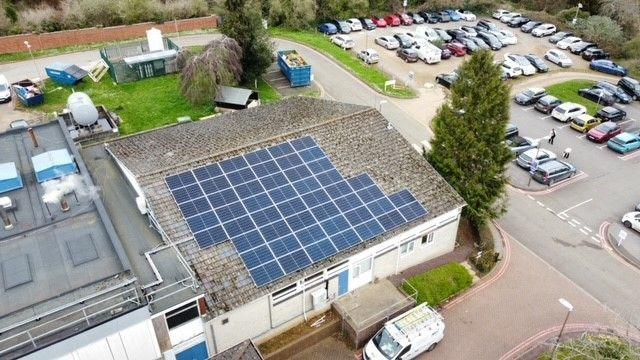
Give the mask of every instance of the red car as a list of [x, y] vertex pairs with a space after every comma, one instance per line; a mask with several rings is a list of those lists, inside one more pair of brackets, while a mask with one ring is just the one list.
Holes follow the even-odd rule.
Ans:
[[617, 124], [611, 121], [608, 121], [597, 126], [591, 129], [587, 134], [586, 138], [591, 141], [598, 143], [603, 143], [621, 133], [621, 127]]
[[466, 55], [466, 47], [462, 43], [456, 42], [450, 42], [445, 45], [445, 48], [450, 50], [450, 51], [453, 55], [457, 57]]
[[401, 22], [400, 18], [395, 15], [392, 14], [387, 16], [384, 19], [388, 25], [393, 27], [398, 26], [400, 26]]
[[371, 19], [375, 25], [379, 28], [383, 28], [387, 26], [387, 22], [382, 18], [380, 18], [376, 16], [372, 16]]
[[396, 13], [394, 16], [398, 17], [401, 21], [402, 26], [403, 25], [407, 25], [408, 26], [413, 24], [413, 18], [410, 16], [404, 13], [400, 14], [401, 13]]

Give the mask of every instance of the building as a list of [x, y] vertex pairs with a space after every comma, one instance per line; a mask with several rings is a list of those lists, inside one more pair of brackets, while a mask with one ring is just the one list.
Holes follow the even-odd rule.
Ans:
[[259, 95], [257, 91], [242, 88], [225, 86], [220, 86], [214, 102], [216, 106], [223, 109], [240, 110], [261, 105], [260, 104]]
[[379, 112], [372, 108], [312, 98], [294, 97], [274, 104], [221, 115], [212, 120], [181, 124], [117, 140], [104, 146], [128, 184], [138, 209], [162, 235], [166, 245], [176, 247], [196, 274], [202, 286], [208, 309], [204, 328], [209, 354], [217, 354], [234, 347], [248, 338], [259, 341], [274, 335], [330, 307], [331, 301], [357, 288], [453, 250], [463, 200], [439, 175], [387, 122]]

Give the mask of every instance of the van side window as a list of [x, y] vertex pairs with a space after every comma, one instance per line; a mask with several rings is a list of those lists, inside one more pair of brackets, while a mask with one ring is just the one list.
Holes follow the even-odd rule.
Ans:
[[396, 358], [397, 359], [404, 359], [404, 355], [405, 355], [410, 351], [411, 347], [410, 343], [409, 345], [402, 350], [400, 352]]

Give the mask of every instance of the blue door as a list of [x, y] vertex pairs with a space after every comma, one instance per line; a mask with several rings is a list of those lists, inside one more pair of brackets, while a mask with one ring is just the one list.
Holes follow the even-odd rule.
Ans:
[[197, 344], [181, 352], [176, 355], [176, 360], [204, 360], [208, 359], [208, 354], [206, 344], [203, 340], [203, 342]]
[[338, 295], [340, 296], [346, 294], [348, 291], [349, 271], [347, 268], [346, 270], [345, 270], [339, 274], [339, 284]]

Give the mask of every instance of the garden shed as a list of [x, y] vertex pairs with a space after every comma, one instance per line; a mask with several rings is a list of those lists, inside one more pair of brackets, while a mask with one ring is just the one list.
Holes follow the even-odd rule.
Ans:
[[258, 92], [248, 89], [224, 86], [220, 86], [218, 93], [215, 99], [215, 106], [226, 109], [239, 110], [248, 108], [260, 105], [259, 96]]

